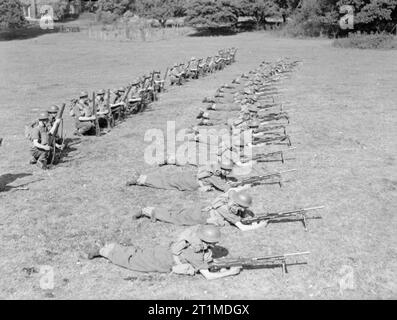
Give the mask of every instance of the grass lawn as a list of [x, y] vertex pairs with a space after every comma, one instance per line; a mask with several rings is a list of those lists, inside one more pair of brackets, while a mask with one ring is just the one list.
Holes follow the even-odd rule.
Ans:
[[[396, 138], [397, 134], [397, 68], [395, 51], [371, 51], [333, 48], [329, 40], [301, 40], [281, 39], [259, 32], [217, 37], [186, 37], [173, 40], [141, 43], [102, 42], [88, 39], [85, 34], [67, 33], [50, 34], [31, 39], [0, 42], [0, 110], [2, 146], [0, 150], [0, 175], [4, 190], [0, 195], [0, 233], [1, 249], [0, 270], [0, 298], [15, 299], [27, 298], [174, 299], [258, 299], [397, 298], [396, 210], [397, 206]], [[285, 166], [273, 162], [266, 167], [270, 171], [293, 168], [299, 169], [282, 189], [275, 186], [260, 186], [252, 189], [255, 210], [270, 211], [306, 206], [326, 205], [322, 220], [310, 221], [309, 232], [305, 232], [299, 223], [276, 224], [253, 232], [242, 233], [232, 227], [223, 229], [222, 246], [227, 247], [232, 255], [257, 256], [310, 250], [307, 265], [291, 266], [288, 274], [283, 276], [280, 269], [244, 271], [237, 277], [208, 282], [201, 277], [187, 277], [164, 274], [139, 274], [111, 265], [103, 259], [86, 261], [79, 258], [79, 251], [89, 242], [98, 239], [143, 245], [166, 243], [184, 228], [146, 220], [132, 221], [130, 214], [140, 206], [159, 206], [206, 205], [215, 195], [166, 191], [124, 186], [131, 169], [177, 171], [184, 169], [150, 167], [143, 161], [144, 133], [149, 128], [165, 129], [167, 120], [175, 120], [179, 129], [193, 124], [203, 97], [212, 95], [218, 86], [255, 67], [264, 59], [271, 61], [283, 56], [301, 60], [302, 64], [282, 86], [287, 90], [283, 98], [291, 115], [290, 133], [295, 150]], [[120, 87], [147, 71], [165, 68], [175, 62], [185, 61], [192, 56], [204, 57], [230, 46], [238, 47], [237, 62], [223, 71], [176, 88], [171, 88], [145, 112], [130, 118], [107, 135], [77, 140], [65, 161], [53, 170], [43, 172], [29, 164], [29, 144], [24, 137], [24, 125], [53, 103], [67, 102], [81, 91]], [[56, 287], [50, 293], [40, 288], [41, 273], [26, 273], [23, 268], [35, 267], [38, 271], [44, 265], [54, 267]], [[72, 133], [72, 119], [65, 113], [67, 135]], [[9, 187], [30, 183], [27, 191], [16, 191]]]

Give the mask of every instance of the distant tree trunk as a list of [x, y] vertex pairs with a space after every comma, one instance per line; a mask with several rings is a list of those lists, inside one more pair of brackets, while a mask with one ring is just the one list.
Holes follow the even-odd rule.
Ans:
[[167, 19], [163, 19], [161, 18], [160, 17], [159, 22], [162, 28], [165, 28], [166, 27], [166, 23]]

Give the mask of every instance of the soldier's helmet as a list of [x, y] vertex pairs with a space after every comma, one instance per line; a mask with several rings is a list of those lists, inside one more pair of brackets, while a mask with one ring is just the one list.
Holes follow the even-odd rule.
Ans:
[[217, 243], [220, 241], [221, 237], [221, 233], [218, 227], [211, 225], [203, 225], [198, 228], [197, 234], [199, 238], [203, 241], [210, 243]]
[[48, 113], [58, 113], [59, 109], [59, 107], [55, 105], [51, 106], [48, 110], [47, 109]]
[[191, 56], [191, 59], [192, 61], [197, 59], [193, 56], [192, 58]]
[[248, 109], [249, 112], [254, 113], [258, 113], [258, 109], [254, 106], [249, 106]]
[[98, 91], [97, 94], [98, 95], [105, 95], [105, 91], [106, 90], [102, 89]]
[[233, 162], [229, 159], [223, 159], [221, 163], [220, 164], [220, 168], [224, 170], [230, 171], [233, 170]]
[[210, 114], [207, 112], [203, 112], [201, 116], [203, 119], [208, 119], [206, 120], [210, 119]]
[[79, 96], [80, 98], [84, 98], [88, 97], [88, 92], [84, 91], [82, 91]]
[[249, 125], [250, 128], [258, 128], [260, 125], [259, 121], [255, 120], [254, 120], [250, 122]]
[[41, 113], [40, 112], [38, 119], [38, 120], [42, 121], [40, 120], [47, 120], [49, 119], [48, 112], [46, 111]]
[[234, 120], [230, 118], [227, 120], [227, 124], [229, 128], [232, 128], [234, 124]]
[[252, 204], [253, 201], [251, 196], [247, 193], [244, 191], [237, 192], [235, 191], [230, 193], [231, 194], [231, 198], [233, 201], [234, 202], [242, 207], [247, 208], [249, 208]]
[[125, 92], [125, 88], [123, 87], [121, 87], [116, 91], [121, 92]]

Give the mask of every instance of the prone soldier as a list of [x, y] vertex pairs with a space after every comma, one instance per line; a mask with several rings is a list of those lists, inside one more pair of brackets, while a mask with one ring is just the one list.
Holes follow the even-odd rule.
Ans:
[[199, 273], [204, 276], [207, 280], [211, 280], [228, 276], [236, 275], [241, 271], [241, 267], [233, 267], [229, 269], [222, 269], [216, 273], [209, 270], [209, 265], [212, 261], [212, 248], [221, 240], [221, 232], [216, 226], [206, 226], [197, 226], [191, 227], [182, 232], [176, 239], [167, 246], [162, 245], [158, 246], [141, 248], [133, 245], [129, 246], [123, 246], [116, 243], [111, 243], [90, 248], [86, 253], [86, 258], [91, 259], [102, 257], [108, 259], [111, 263], [134, 271], [143, 272], [149, 272], [170, 273], [192, 276]]
[[227, 182], [227, 178], [232, 170], [233, 168], [233, 163], [224, 161], [220, 164], [203, 166], [199, 168], [197, 173], [190, 171], [183, 172], [176, 175], [162, 175], [161, 173], [157, 173], [142, 175], [136, 172], [130, 181], [127, 182], [127, 186], [135, 185], [161, 189], [185, 191], [195, 191], [199, 190], [204, 192], [214, 190], [226, 191], [229, 190], [230, 186]]
[[153, 221], [161, 221], [183, 226], [202, 225], [210, 224], [221, 227], [233, 225], [243, 231], [253, 230], [261, 227], [267, 225], [266, 221], [257, 222], [247, 225], [242, 223], [241, 220], [249, 216], [255, 216], [249, 209], [252, 205], [252, 197], [246, 191], [242, 188], [230, 189], [229, 191], [219, 196], [208, 206], [204, 208], [200, 208], [196, 206], [190, 206], [177, 210], [168, 209], [163, 207], [144, 207], [134, 218], [148, 217]]

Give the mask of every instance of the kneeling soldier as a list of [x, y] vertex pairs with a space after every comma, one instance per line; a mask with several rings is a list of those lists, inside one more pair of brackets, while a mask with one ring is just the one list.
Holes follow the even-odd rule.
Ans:
[[[53, 134], [57, 123], [61, 121], [61, 119], [56, 119], [51, 129], [50, 130], [48, 125], [49, 121], [48, 112], [44, 112], [39, 115], [38, 122], [37, 126], [32, 129], [31, 135], [31, 139], [33, 143], [31, 150], [32, 159], [30, 161], [31, 164], [37, 164], [40, 168], [45, 169], [47, 168], [47, 164], [51, 149], [50, 144], [51, 135]], [[61, 149], [63, 146], [56, 144], [57, 148]]]
[[160, 246], [141, 248], [134, 246], [122, 246], [115, 243], [107, 244], [103, 247], [92, 249], [87, 252], [88, 259], [92, 259], [96, 257], [104, 257], [114, 264], [134, 271], [143, 272], [154, 272], [167, 273], [171, 272], [176, 274], [193, 275], [200, 273], [208, 280], [215, 279], [238, 274], [242, 268], [236, 267], [216, 272], [209, 272], [209, 264], [212, 260], [212, 253], [211, 248], [220, 241], [221, 235], [220, 230], [214, 226], [196, 226], [187, 229], [180, 234], [178, 238], [167, 246]]
[[230, 191], [216, 198], [209, 207], [201, 208], [195, 206], [187, 207], [177, 210], [170, 210], [166, 208], [158, 207], [148, 207], [142, 208], [141, 212], [133, 218], [139, 218], [143, 216], [150, 218], [153, 221], [161, 221], [178, 225], [183, 225], [185, 226], [210, 224], [223, 227], [224, 226], [233, 225], [243, 231], [252, 230], [267, 225], [266, 221], [246, 225], [241, 222], [242, 219], [248, 216], [253, 216], [253, 213], [249, 209], [252, 204], [252, 197], [244, 191], [238, 191], [231, 189]]
[[93, 112], [87, 92], [84, 91], [80, 93], [79, 100], [75, 104], [73, 108], [70, 112], [70, 116], [75, 117], [75, 124], [76, 130], [75, 134], [82, 135], [90, 133], [95, 127], [95, 117], [93, 116]]

